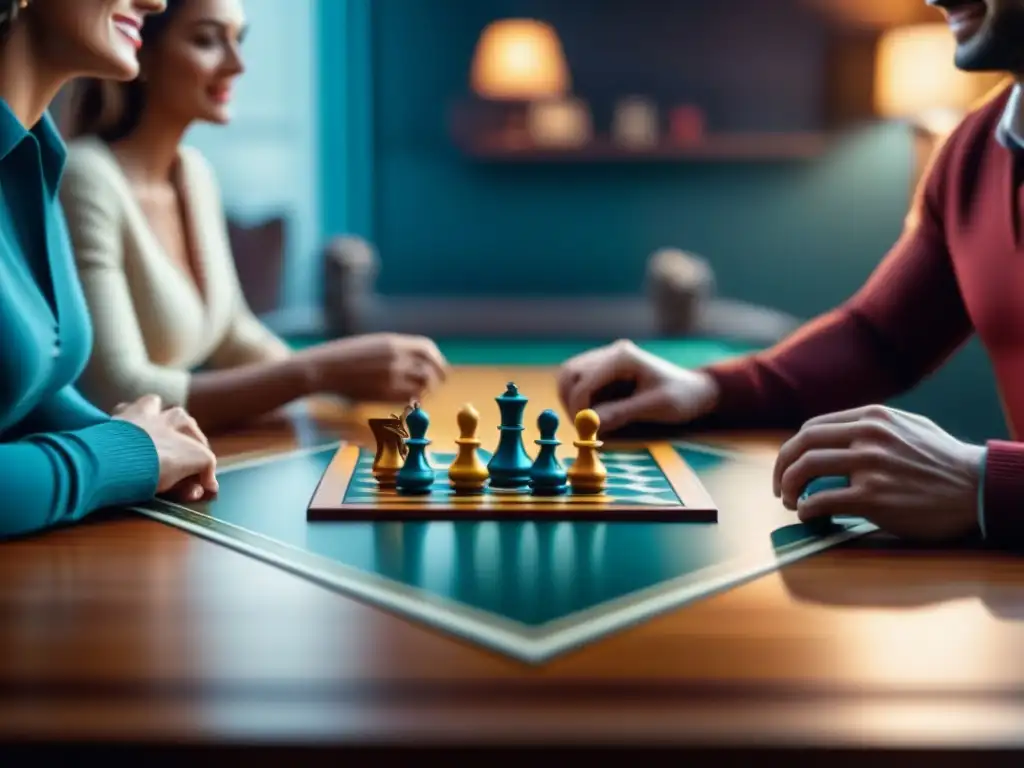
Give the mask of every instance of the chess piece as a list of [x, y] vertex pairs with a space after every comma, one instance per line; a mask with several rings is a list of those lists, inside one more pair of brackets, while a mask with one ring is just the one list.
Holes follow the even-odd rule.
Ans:
[[578, 438], [572, 443], [578, 450], [577, 457], [569, 469], [567, 475], [573, 494], [599, 494], [604, 491], [607, 475], [607, 471], [598, 454], [598, 448], [604, 444], [597, 438], [600, 422], [598, 414], [592, 408], [578, 412], [575, 418], [575, 427]]
[[375, 418], [369, 420], [369, 425], [376, 442], [376, 451], [372, 467], [372, 473], [381, 489], [391, 489], [395, 487], [397, 473], [403, 465], [407, 450], [404, 441], [408, 434], [401, 419], [392, 414], [389, 418]]
[[560, 442], [556, 438], [559, 421], [558, 415], [552, 410], [547, 409], [538, 416], [538, 430], [541, 438], [535, 441], [540, 448], [530, 472], [530, 483], [533, 495], [542, 496], [556, 496], [564, 494], [567, 490], [567, 473], [555, 454]]
[[448, 475], [452, 487], [457, 494], [470, 494], [482, 492], [488, 478], [488, 471], [477, 452], [481, 442], [477, 437], [477, 430], [479, 422], [479, 413], [472, 405], [467, 403], [460, 410], [457, 416], [457, 421], [461, 436], [455, 441], [458, 446], [458, 454], [449, 467]]
[[434, 471], [429, 463], [426, 453], [426, 447], [432, 442], [425, 437], [429, 424], [429, 415], [416, 404], [406, 418], [406, 425], [409, 435], [404, 442], [408, 448], [408, 454], [403, 465], [396, 475], [396, 487], [399, 493], [405, 495], [421, 495], [429, 493], [435, 478]]
[[490, 487], [501, 490], [523, 490], [528, 488], [532, 461], [526, 451], [523, 442], [523, 415], [528, 399], [520, 394], [515, 384], [510, 381], [504, 394], [496, 398], [501, 414], [500, 436], [498, 446], [487, 466], [490, 477]]

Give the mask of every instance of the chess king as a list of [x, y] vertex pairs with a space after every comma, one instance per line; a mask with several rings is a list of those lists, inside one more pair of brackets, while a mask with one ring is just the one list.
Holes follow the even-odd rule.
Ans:
[[525, 449], [523, 441], [523, 418], [528, 399], [520, 394], [516, 385], [509, 381], [505, 394], [495, 398], [501, 413], [500, 436], [497, 448], [487, 466], [490, 477], [490, 487], [507, 491], [526, 491], [529, 487], [532, 461]]

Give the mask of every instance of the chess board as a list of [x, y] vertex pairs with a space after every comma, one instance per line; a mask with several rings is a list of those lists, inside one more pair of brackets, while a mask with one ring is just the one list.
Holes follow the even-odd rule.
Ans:
[[[718, 522], [718, 510], [696, 474], [670, 443], [648, 443], [641, 446], [608, 447], [599, 453], [608, 473], [605, 492], [600, 495], [573, 495], [571, 491], [559, 497], [534, 496], [527, 492], [507, 492], [487, 488], [477, 495], [456, 494], [450, 486], [446, 470], [456, 454], [429, 452], [429, 458], [436, 479], [429, 495], [405, 496], [393, 490], [381, 490], [372, 474], [374, 452], [354, 444], [343, 444], [336, 452], [307, 507], [307, 519], [343, 521], [422, 520], [494, 520], [547, 521]], [[484, 464], [490, 459], [490, 453], [482, 449], [478, 452]], [[573, 461], [568, 456], [561, 461], [568, 468]]]

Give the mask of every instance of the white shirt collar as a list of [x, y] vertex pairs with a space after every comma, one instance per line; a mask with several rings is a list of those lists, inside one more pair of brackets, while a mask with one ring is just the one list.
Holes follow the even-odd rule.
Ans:
[[1013, 88], [996, 131], [997, 139], [1005, 146], [1012, 149], [1024, 150], [1024, 97], [1020, 84], [1015, 84]]

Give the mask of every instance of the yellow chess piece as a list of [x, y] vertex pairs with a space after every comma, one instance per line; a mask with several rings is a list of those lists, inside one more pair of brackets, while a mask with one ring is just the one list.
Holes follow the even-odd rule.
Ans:
[[397, 473], [404, 463], [406, 448], [403, 438], [409, 436], [398, 416], [385, 419], [369, 419], [369, 425], [376, 441], [376, 451], [372, 467], [372, 473], [381, 489], [395, 489]]
[[606, 484], [607, 471], [598, 453], [598, 449], [604, 443], [596, 438], [601, 423], [598, 415], [593, 409], [585, 409], [576, 414], [574, 423], [578, 438], [572, 443], [578, 450], [577, 456], [566, 473], [573, 494], [595, 495], [603, 493]]
[[458, 454], [450, 466], [448, 474], [450, 482], [457, 494], [481, 493], [489, 477], [489, 472], [477, 453], [477, 449], [482, 442], [476, 436], [479, 423], [479, 413], [472, 405], [467, 403], [460, 410], [457, 416], [457, 421], [461, 436], [455, 441], [458, 446]]

